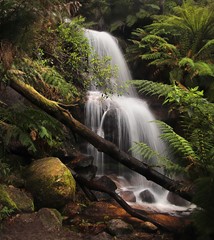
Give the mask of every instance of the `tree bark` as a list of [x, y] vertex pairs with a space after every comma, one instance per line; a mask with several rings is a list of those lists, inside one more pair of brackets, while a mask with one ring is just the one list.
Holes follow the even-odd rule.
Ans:
[[183, 183], [175, 181], [160, 173], [153, 169], [147, 164], [131, 156], [120, 149], [116, 145], [111, 142], [104, 139], [96, 134], [91, 130], [81, 123], [74, 118], [69, 111], [61, 107], [57, 102], [49, 100], [40, 94], [32, 87], [19, 80], [15, 74], [9, 74], [10, 78], [10, 86], [26, 98], [31, 102], [52, 116], [76, 133], [82, 137], [90, 143], [96, 148], [100, 151], [104, 152], [115, 160], [126, 166], [130, 169], [142, 175], [148, 179], [154, 182], [168, 190], [177, 194], [187, 200], [191, 201], [194, 194], [193, 190], [191, 188], [187, 188]]

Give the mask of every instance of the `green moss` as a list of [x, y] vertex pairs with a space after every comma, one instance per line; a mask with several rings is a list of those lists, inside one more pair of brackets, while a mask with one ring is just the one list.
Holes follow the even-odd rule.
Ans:
[[24, 191], [19, 189], [12, 186], [2, 185], [0, 185], [0, 204], [7, 208], [16, 212], [18, 211], [29, 212], [35, 211], [34, 210], [34, 205], [33, 201], [29, 195]]
[[14, 209], [17, 210], [18, 208], [16, 204], [10, 197], [6, 189], [6, 186], [2, 185], [0, 185], [0, 203], [4, 206], [10, 209]]

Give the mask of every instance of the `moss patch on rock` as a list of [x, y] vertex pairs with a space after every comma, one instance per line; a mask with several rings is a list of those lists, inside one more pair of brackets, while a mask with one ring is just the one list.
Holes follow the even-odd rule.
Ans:
[[25, 191], [21, 189], [15, 188], [14, 186], [0, 185], [0, 204], [2, 207], [2, 212], [4, 208], [6, 210], [9, 212], [33, 212], [34, 210], [34, 203], [32, 197]]

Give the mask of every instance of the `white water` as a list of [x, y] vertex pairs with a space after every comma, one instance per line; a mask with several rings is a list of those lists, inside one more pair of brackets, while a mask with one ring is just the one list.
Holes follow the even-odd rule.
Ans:
[[[160, 132], [154, 121], [155, 119], [146, 102], [139, 98], [134, 88], [128, 87], [127, 92], [124, 92], [123, 96], [114, 95], [109, 97], [103, 96], [102, 90], [98, 90], [92, 87], [92, 91], [88, 91], [88, 99], [85, 108], [85, 124], [99, 135], [115, 143], [121, 149], [128, 152], [135, 142], [144, 142], [146, 143], [155, 150], [164, 155], [166, 150], [164, 143], [159, 138]], [[134, 193], [138, 204], [142, 204], [139, 194], [144, 190], [149, 189], [155, 199], [155, 205], [167, 209], [175, 209], [175, 206], [170, 204], [167, 199], [168, 191], [159, 186], [158, 185], [146, 180], [144, 177], [132, 172], [126, 168], [118, 164], [117, 164], [104, 154], [97, 151], [92, 145], [88, 145], [87, 150], [90, 155], [94, 156], [95, 163], [98, 167], [98, 175], [117, 175], [116, 180], [120, 182], [119, 185], [122, 184], [118, 189], [118, 191], [122, 191], [131, 189]], [[105, 32], [99, 32], [92, 30], [86, 30], [86, 34], [90, 44], [97, 54], [101, 57], [107, 56], [111, 57], [111, 66], [118, 65], [118, 78], [112, 78], [107, 86], [113, 88], [119, 89], [128, 81], [132, 79], [129, 69], [125, 61], [122, 53], [115, 38]], [[140, 155], [133, 152], [131, 154], [140, 160], [142, 160]], [[148, 164], [156, 164], [153, 160]], [[123, 181], [119, 181], [119, 179], [123, 179]]]

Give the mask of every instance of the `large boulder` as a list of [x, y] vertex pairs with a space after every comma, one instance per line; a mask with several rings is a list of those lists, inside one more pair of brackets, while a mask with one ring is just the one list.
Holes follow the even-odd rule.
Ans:
[[58, 158], [53, 157], [50, 157], [37, 160], [32, 163], [27, 171], [26, 178], [26, 187], [33, 195], [39, 206], [47, 207], [60, 208], [68, 202], [74, 200], [76, 185], [75, 181], [70, 171]]

